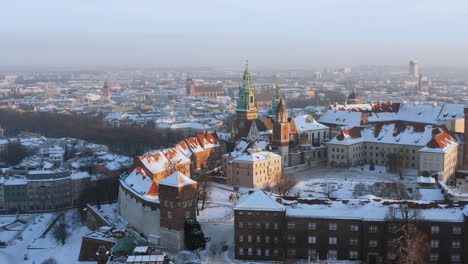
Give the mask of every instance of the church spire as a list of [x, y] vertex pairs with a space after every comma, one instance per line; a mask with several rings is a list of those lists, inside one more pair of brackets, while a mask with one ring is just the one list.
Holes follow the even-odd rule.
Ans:
[[246, 63], [246, 67], [243, 76], [243, 81], [242, 86], [239, 87], [239, 98], [237, 104], [237, 110], [253, 111], [257, 111], [255, 96], [256, 93], [255, 88], [252, 83], [251, 73], [250, 72], [248, 66], [248, 60]]
[[270, 110], [270, 114], [274, 115], [276, 112], [276, 108], [277, 108], [281, 98], [281, 90], [279, 84], [276, 84], [276, 88], [275, 95], [274, 99], [272, 101], [272, 105]]

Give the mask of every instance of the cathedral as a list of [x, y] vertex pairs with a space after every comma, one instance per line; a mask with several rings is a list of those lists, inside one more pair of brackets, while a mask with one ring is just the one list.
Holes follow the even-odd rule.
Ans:
[[[297, 129], [296, 122], [294, 118], [289, 117], [285, 99], [280, 90], [279, 86], [276, 86], [276, 91], [268, 117], [263, 118], [259, 118], [259, 110], [256, 103], [256, 90], [252, 80], [252, 76], [247, 65], [243, 75], [243, 80], [242, 84], [239, 88], [239, 93], [236, 111], [236, 123], [235, 138], [239, 144], [240, 141], [256, 142], [259, 140], [269, 141], [268, 150], [281, 156], [283, 167], [293, 166], [308, 163], [307, 159], [311, 160], [313, 155], [315, 161], [315, 156], [325, 158], [325, 153], [317, 154], [317, 148], [313, 148], [308, 137], [311, 131], [301, 131]], [[322, 128], [325, 132], [320, 132], [323, 137], [328, 136], [328, 128]], [[308, 121], [304, 121], [316, 125], [316, 120]], [[320, 152], [325, 152], [324, 148], [319, 146]]]

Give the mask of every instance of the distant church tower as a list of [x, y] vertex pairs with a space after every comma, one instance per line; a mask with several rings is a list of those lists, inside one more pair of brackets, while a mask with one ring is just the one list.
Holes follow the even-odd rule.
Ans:
[[102, 90], [102, 96], [103, 100], [108, 100], [109, 102], [111, 95], [111, 91], [108, 85], [107, 81], [106, 81], [103, 86], [101, 90]]
[[274, 115], [272, 144], [278, 148], [282, 157], [283, 166], [286, 167], [289, 163], [288, 155], [289, 156], [290, 131], [290, 125], [288, 121], [288, 110], [287, 110], [284, 97], [281, 97], [277, 107]]
[[188, 73], [186, 84], [186, 95], [189, 96], [193, 94], [195, 86], [193, 80], [190, 76], [190, 73]]
[[361, 104], [362, 102], [359, 95], [357, 93], [355, 87], [353, 87], [352, 91], [349, 95], [347, 99], [347, 104]]
[[256, 92], [255, 88], [252, 83], [251, 74], [248, 68], [248, 64], [247, 62], [243, 77], [243, 82], [239, 89], [239, 97], [237, 103], [236, 115], [237, 131], [236, 139], [242, 138], [247, 136], [249, 132], [251, 121], [258, 118], [258, 111], [255, 98]]

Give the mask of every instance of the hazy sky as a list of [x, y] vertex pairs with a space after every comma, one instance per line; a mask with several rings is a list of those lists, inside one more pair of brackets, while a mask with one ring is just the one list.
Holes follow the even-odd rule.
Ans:
[[0, 25], [0, 65], [50, 66], [108, 66], [219, 66], [236, 67], [248, 59], [253, 65], [262, 66], [296, 68], [344, 65], [377, 64], [406, 65], [409, 59], [418, 58], [424, 65], [439, 66], [457, 66], [468, 67], [468, 0], [462, 0], [289, 0], [216, 0], [167, 1], [145, 0], [3, 0]]

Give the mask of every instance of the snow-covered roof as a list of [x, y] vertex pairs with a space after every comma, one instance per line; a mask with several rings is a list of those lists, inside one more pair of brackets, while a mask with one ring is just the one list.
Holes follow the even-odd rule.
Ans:
[[182, 187], [188, 185], [196, 184], [197, 183], [193, 180], [189, 178], [182, 173], [178, 171], [176, 171], [169, 176], [163, 180], [159, 182], [159, 185], [163, 185], [175, 187]]
[[468, 202], [444, 201], [425, 201], [413, 200], [407, 201], [387, 200], [374, 196], [343, 200], [313, 199], [280, 198], [267, 193], [262, 190], [257, 190], [251, 194], [242, 196], [234, 210], [281, 211], [286, 211], [286, 216], [293, 218], [312, 218], [335, 219], [351, 219], [373, 221], [382, 221], [387, 218], [391, 207], [397, 207], [401, 204], [407, 204], [412, 208], [417, 209], [421, 214], [421, 219], [427, 221], [464, 222], [464, 215], [468, 214]]
[[147, 155], [138, 157], [139, 159], [146, 168], [153, 173], [153, 174], [164, 170], [169, 167], [170, 163], [168, 159], [165, 156], [162, 151], [157, 151], [157, 152]]
[[281, 156], [272, 152], [266, 151], [258, 151], [260, 152], [256, 152], [245, 154], [234, 159], [236, 161], [246, 161], [253, 162], [257, 161], [266, 160], [274, 158], [280, 158]]
[[128, 176], [124, 177], [121, 181], [135, 193], [139, 195], [139, 196], [143, 196], [147, 194], [149, 192], [150, 188], [153, 183], [153, 181], [147, 177], [139, 173], [137, 169], [134, 169]]
[[447, 151], [451, 148], [458, 145], [455, 139], [442, 127], [438, 127], [431, 125], [416, 124], [399, 122], [392, 123], [375, 123], [365, 127], [355, 127], [351, 129], [345, 130], [329, 141], [329, 144], [340, 144], [349, 145], [361, 142], [369, 142], [393, 144], [419, 146], [424, 148], [420, 151], [444, 152]]
[[421, 176], [417, 177], [417, 183], [426, 183], [435, 184], [436, 180], [435, 182], [435, 178], [431, 177], [428, 177]]
[[347, 126], [360, 126], [361, 124], [362, 119], [361, 114], [360, 112], [344, 111], [338, 111], [330, 110], [326, 112], [319, 118], [318, 122], [321, 123], [340, 125]]
[[347, 200], [313, 200], [301, 202], [284, 201], [292, 205], [286, 207], [286, 213], [287, 217], [304, 218], [347, 219], [351, 219], [373, 221], [381, 221], [387, 219], [390, 207], [397, 207], [401, 203], [409, 203], [414, 205], [418, 209], [421, 214], [421, 219], [427, 221], [464, 222], [464, 214], [468, 213], [468, 205], [454, 202], [452, 204], [444, 202], [428, 201], [400, 201], [377, 199], [351, 199]]
[[310, 131], [315, 130], [328, 129], [328, 127], [316, 121], [312, 116], [308, 115], [301, 115], [294, 118], [297, 130], [300, 131]]
[[408, 103], [404, 104], [394, 104], [388, 103], [386, 104], [380, 104], [372, 105], [370, 109], [367, 107], [360, 107], [355, 105], [343, 106], [336, 106], [326, 112], [319, 118], [319, 122], [338, 125], [351, 126], [358, 126], [362, 118], [358, 113], [363, 113], [368, 121], [372, 123], [378, 122], [401, 121], [428, 124], [440, 124], [444, 121], [461, 119], [464, 118], [464, 104], [450, 104], [446, 103], [441, 105], [423, 104]]
[[276, 197], [269, 194], [262, 190], [257, 190], [252, 193], [248, 195], [241, 196], [234, 210], [250, 210], [273, 211], [284, 211], [285, 207], [281, 204], [276, 201]]

